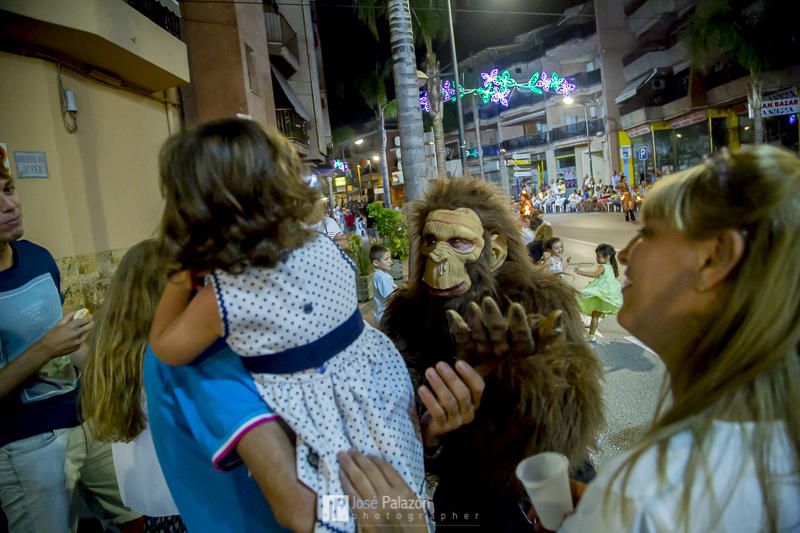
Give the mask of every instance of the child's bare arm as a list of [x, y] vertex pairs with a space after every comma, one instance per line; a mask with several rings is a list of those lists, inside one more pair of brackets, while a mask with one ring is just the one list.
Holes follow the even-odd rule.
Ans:
[[576, 273], [583, 276], [594, 278], [601, 276], [604, 270], [603, 267], [598, 265], [598, 267], [592, 270], [583, 270], [576, 267], [575, 270]]
[[212, 287], [202, 287], [192, 299], [192, 286], [190, 274], [185, 270], [173, 276], [167, 284], [162, 295], [151, 326], [150, 335], [151, 349], [162, 362], [172, 365], [188, 364], [210, 346], [222, 333], [222, 325]]
[[316, 495], [296, 478], [296, 468], [295, 449], [288, 435], [289, 429], [277, 421], [261, 425], [249, 431], [237, 445], [237, 451], [261, 489], [278, 522], [281, 526], [297, 532], [309, 532], [313, 530], [316, 514]]

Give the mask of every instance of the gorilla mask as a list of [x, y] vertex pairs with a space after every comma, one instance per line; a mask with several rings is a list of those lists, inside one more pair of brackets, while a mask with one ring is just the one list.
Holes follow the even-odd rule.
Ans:
[[[480, 218], [473, 210], [466, 208], [459, 208], [454, 210], [435, 210], [428, 213], [422, 233], [421, 254], [427, 258], [422, 279], [433, 295], [444, 297], [455, 297], [466, 293], [472, 284], [467, 266], [479, 260], [486, 244], [483, 237], [484, 230]], [[491, 239], [492, 271], [502, 264], [506, 256], [505, 240], [493, 235]]]

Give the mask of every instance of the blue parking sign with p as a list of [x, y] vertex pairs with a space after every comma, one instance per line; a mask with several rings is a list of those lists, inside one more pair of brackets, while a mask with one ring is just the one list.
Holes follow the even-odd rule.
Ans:
[[648, 158], [648, 151], [647, 147], [643, 146], [641, 146], [637, 148], [638, 159], [642, 161], [647, 160]]

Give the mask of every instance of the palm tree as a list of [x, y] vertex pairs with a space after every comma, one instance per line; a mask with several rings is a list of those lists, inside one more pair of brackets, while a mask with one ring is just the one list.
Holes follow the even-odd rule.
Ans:
[[386, 86], [390, 70], [388, 65], [379, 66], [359, 83], [359, 92], [367, 105], [372, 109], [379, 121], [381, 140], [381, 170], [384, 193], [384, 207], [391, 208], [391, 187], [388, 174], [387, 140], [385, 126], [385, 118], [393, 118], [397, 113], [396, 100], [388, 101]]
[[[359, 18], [366, 23], [375, 38], [379, 38], [377, 23], [378, 17], [385, 17], [389, 21], [392, 45], [393, 59], [396, 51], [395, 35], [392, 30], [398, 22], [411, 23], [416, 41], [411, 41], [425, 46], [426, 54], [425, 66], [429, 78], [427, 88], [433, 126], [437, 161], [437, 173], [442, 176], [446, 175], [443, 120], [443, 104], [441, 96], [438, 59], [434, 47], [434, 41], [448, 34], [447, 18], [443, 15], [446, 3], [442, 0], [432, 0], [388, 1], [388, 9], [380, 9], [381, 0], [360, 0], [356, 9]], [[404, 170], [407, 164], [405, 152], [403, 158]], [[414, 60], [414, 72], [416, 78], [416, 64]], [[403, 118], [398, 117], [400, 124]], [[414, 55], [412, 47], [412, 59]], [[414, 95], [418, 95], [417, 89]]]
[[781, 8], [779, 0], [765, 0], [755, 3], [751, 0], [706, 0], [698, 5], [682, 38], [690, 57], [692, 68], [704, 71], [710, 66], [724, 62], [734, 63], [746, 69], [750, 76], [748, 87], [748, 103], [753, 114], [755, 143], [762, 143], [764, 130], [761, 108], [763, 83], [762, 72], [775, 63], [780, 63], [791, 45], [791, 37], [794, 32], [790, 26], [797, 21], [788, 21], [785, 13]]

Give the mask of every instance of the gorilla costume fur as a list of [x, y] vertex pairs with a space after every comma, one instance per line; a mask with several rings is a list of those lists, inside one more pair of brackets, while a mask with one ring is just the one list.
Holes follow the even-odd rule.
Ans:
[[[493, 363], [485, 376], [486, 387], [474, 421], [445, 437], [437, 457], [428, 468], [439, 477], [434, 499], [438, 524], [469, 525], [471, 531], [509, 531], [528, 527], [518, 504], [524, 493], [513, 472], [519, 460], [541, 451], [557, 451], [567, 456], [573, 473], [583, 464], [605, 419], [601, 391], [602, 364], [586, 342], [574, 290], [548, 271], [536, 268], [530, 261], [509, 202], [495, 186], [474, 178], [434, 181], [424, 198], [408, 205], [409, 232], [412, 240], [411, 275], [408, 286], [395, 292], [380, 324], [406, 359], [415, 386], [421, 386], [425, 370], [441, 360], [454, 363], [457, 349], [448, 324], [447, 309], [466, 316], [468, 304], [491, 296], [505, 316], [514, 301], [522, 305], [532, 325], [553, 311], [562, 310], [560, 333], [554, 342], [535, 338], [538, 342], [534, 352], [524, 357], [507, 357]], [[474, 365], [483, 361], [466, 361]]]

